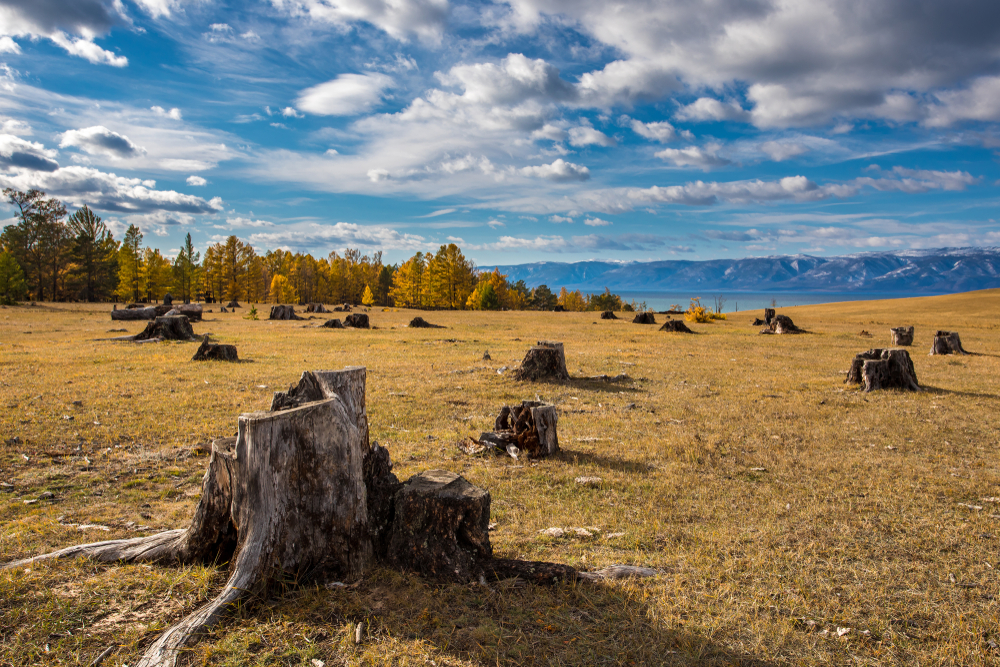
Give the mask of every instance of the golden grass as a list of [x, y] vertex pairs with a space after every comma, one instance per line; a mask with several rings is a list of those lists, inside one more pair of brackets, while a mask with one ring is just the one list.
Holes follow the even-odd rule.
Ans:
[[[293, 588], [277, 599], [252, 601], [191, 649], [187, 662], [212, 665], [311, 665], [314, 658], [327, 664], [416, 665], [744, 664], [985, 665], [1000, 663], [998, 556], [1000, 505], [979, 499], [1000, 496], [997, 419], [1000, 403], [1000, 289], [955, 296], [782, 308], [809, 335], [760, 337], [749, 322], [759, 310], [692, 327], [699, 335], [665, 334], [656, 327], [598, 319], [596, 313], [422, 312], [423, 317], [448, 329], [403, 329], [415, 312], [372, 310], [373, 331], [315, 329], [316, 322], [248, 322], [239, 315], [211, 314], [194, 330], [237, 345], [244, 364], [193, 363], [194, 344], [94, 342], [116, 328], [105, 307], [63, 304], [0, 308], [0, 481], [13, 486], [0, 487], [0, 562], [78, 543], [186, 525], [196, 502], [206, 459], [196, 445], [235, 431], [237, 413], [268, 407], [271, 391], [286, 388], [304, 370], [366, 365], [372, 437], [389, 447], [401, 479], [428, 467], [451, 469], [491, 491], [497, 555], [558, 561], [589, 569], [622, 562], [660, 568], [662, 576], [637, 582], [541, 588], [433, 586], [413, 576], [377, 570], [353, 589]], [[107, 665], [130, 663], [160, 630], [212, 595], [225, 580], [225, 569], [98, 565], [80, 560], [0, 573], [0, 665], [87, 664], [106, 647], [115, 646]], [[454, 443], [488, 428], [501, 404], [537, 396], [559, 405], [561, 456], [540, 462], [467, 458]], [[914, 363], [924, 392], [863, 394], [842, 382], [854, 353], [888, 343], [888, 327], [915, 324]], [[633, 383], [520, 384], [496, 369], [517, 364], [529, 345], [540, 339], [562, 340], [572, 376], [629, 373]], [[974, 357], [928, 357], [932, 334], [938, 328], [957, 330]], [[596, 528], [590, 538], [548, 538], [537, 532], [551, 526]], [[580, 475], [603, 478], [595, 487], [576, 485]], [[365, 642], [352, 642], [357, 623], [365, 625]], [[80, 529], [66, 524], [100, 524], [111, 530]], [[56, 498], [24, 504], [49, 490]]]

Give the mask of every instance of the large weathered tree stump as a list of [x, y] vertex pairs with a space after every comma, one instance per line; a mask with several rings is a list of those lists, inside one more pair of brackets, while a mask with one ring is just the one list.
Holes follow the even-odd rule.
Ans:
[[309, 313], [329, 313], [329, 312], [322, 303], [316, 302], [309, 302], [306, 306], [306, 312]]
[[550, 341], [538, 341], [537, 345], [530, 348], [520, 365], [513, 373], [514, 379], [531, 381], [544, 380], [566, 380], [570, 379], [566, 364], [563, 343]]
[[610, 311], [603, 311], [601, 314], [601, 319], [610, 320], [614, 320], [618, 319], [614, 312], [609, 310]]
[[658, 329], [661, 331], [690, 333], [694, 332], [681, 320], [668, 320]]
[[421, 317], [418, 316], [413, 318], [409, 324], [409, 328], [445, 328], [440, 325], [435, 325], [428, 322]]
[[210, 343], [207, 334], [192, 359], [194, 361], [206, 361], [210, 360], [239, 362], [236, 345]]
[[369, 318], [367, 314], [363, 313], [353, 313], [345, 317], [344, 323], [345, 327], [362, 328], [366, 329], [370, 328]]
[[153, 320], [156, 316], [156, 307], [150, 307], [148, 308], [136, 308], [116, 309], [111, 312], [111, 320], [117, 321]]
[[650, 311], [643, 312], [637, 313], [633, 320], [633, 323], [640, 324], [656, 324], [654, 313]]
[[770, 325], [772, 321], [775, 317], [776, 313], [774, 308], [764, 308], [764, 324]]
[[489, 492], [471, 484], [457, 474], [440, 470], [421, 472], [407, 480], [395, 495], [393, 527], [388, 547], [389, 563], [401, 569], [418, 572], [424, 576], [435, 580], [468, 582], [477, 580], [482, 573], [481, 563], [492, 558], [492, 549], [489, 538], [490, 496]]
[[969, 353], [963, 349], [958, 332], [939, 331], [935, 333], [931, 350], [929, 355], [936, 355], [959, 354], [964, 355]]
[[294, 311], [293, 305], [276, 305], [271, 308], [268, 320], [302, 320], [303, 318], [297, 315]]
[[912, 361], [907, 351], [900, 349], [885, 349], [875, 348], [855, 356], [845, 382], [855, 384], [864, 384], [864, 391], [869, 392], [877, 390], [894, 388], [911, 391], [920, 391]]
[[189, 320], [185, 315], [174, 315], [157, 317], [148, 323], [143, 331], [131, 337], [131, 340], [137, 341], [154, 340], [152, 339], [167, 340], [192, 341], [196, 339]]
[[913, 325], [908, 327], [898, 327], [890, 328], [890, 334], [893, 346], [908, 346], [913, 344], [914, 334], [914, 329]]

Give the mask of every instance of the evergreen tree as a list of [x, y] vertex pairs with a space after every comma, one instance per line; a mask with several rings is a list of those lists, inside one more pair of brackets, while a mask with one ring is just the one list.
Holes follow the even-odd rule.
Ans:
[[63, 276], [69, 248], [69, 233], [61, 220], [66, 214], [66, 210], [60, 201], [54, 198], [44, 199], [46, 193], [32, 189], [25, 193], [8, 188], [2, 191], [8, 202], [18, 208], [18, 224], [6, 226], [0, 238], [0, 243], [11, 253], [28, 276], [29, 285], [36, 299], [44, 300], [47, 287], [53, 301], [59, 297], [59, 283]]
[[116, 295], [124, 301], [138, 302], [144, 289], [142, 272], [142, 245], [143, 235], [136, 225], [129, 225], [118, 253], [119, 265], [119, 279]]
[[370, 286], [366, 285], [363, 295], [361, 300], [362, 304], [369, 307], [373, 305], [375, 300], [372, 292]]
[[178, 298], [182, 299], [184, 303], [188, 303], [196, 296], [200, 267], [199, 268], [200, 253], [195, 251], [193, 245], [190, 233], [188, 233], [180, 250], [173, 263], [174, 283]]
[[22, 270], [15, 258], [10, 252], [2, 251], [0, 255], [0, 304], [7, 305], [14, 305], [18, 300], [23, 298], [27, 291], [27, 287]]
[[78, 297], [89, 302], [108, 299], [112, 296], [116, 285], [118, 262], [118, 245], [102, 219], [85, 205], [68, 218], [67, 226], [72, 237], [71, 256], [73, 263], [69, 277]]

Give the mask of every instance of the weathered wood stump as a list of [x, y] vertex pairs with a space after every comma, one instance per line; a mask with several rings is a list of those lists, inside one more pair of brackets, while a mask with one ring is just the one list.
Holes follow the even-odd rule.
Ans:
[[194, 361], [206, 361], [210, 360], [239, 362], [236, 345], [210, 343], [207, 334], [192, 359]]
[[235, 300], [230, 300], [226, 305], [226, 307], [230, 309], [241, 308], [240, 304]]
[[322, 327], [328, 328], [337, 328], [341, 329], [345, 328], [343, 324], [340, 319], [335, 318], [325, 321]]
[[674, 332], [693, 333], [693, 331], [681, 320], [667, 320], [659, 330], [662, 331]]
[[618, 319], [618, 318], [613, 311], [603, 311], [601, 314], [601, 319], [610, 320], [614, 320]]
[[226, 306], [221, 306], [220, 309], [220, 313], [228, 313], [229, 311]]
[[367, 314], [363, 313], [353, 313], [345, 317], [344, 323], [345, 327], [362, 328], [366, 329], [370, 328], [369, 318]]
[[268, 320], [302, 320], [303, 318], [297, 315], [294, 311], [293, 305], [276, 305], [271, 308]]
[[804, 330], [796, 326], [792, 320], [787, 316], [782, 314], [772, 315], [770, 322], [759, 332], [762, 334], [793, 334], [804, 333]]
[[912, 361], [907, 351], [900, 349], [886, 349], [876, 348], [858, 354], [853, 361], [845, 382], [855, 384], [864, 384], [864, 392], [893, 388], [911, 391], [920, 391]]
[[163, 305], [171, 306], [173, 301], [173, 297], [170, 293], [166, 293], [164, 296], [163, 301]]
[[173, 306], [173, 309], [179, 311], [179, 313], [187, 317], [192, 322], [200, 322], [203, 318], [203, 307], [199, 304], [194, 304], [187, 303]]
[[530, 348], [520, 365], [513, 373], [514, 379], [531, 381], [544, 380], [567, 380], [571, 378], [566, 367], [564, 348], [562, 342], [538, 341], [537, 345]]
[[776, 312], [774, 308], [764, 308], [764, 324], [770, 325], [772, 321], [775, 317]]
[[963, 349], [958, 332], [939, 331], [935, 333], [931, 350], [929, 355], [936, 355], [959, 354], [964, 355], [969, 353]]
[[195, 337], [191, 324], [187, 317], [183, 315], [157, 317], [148, 323], [145, 329], [131, 338], [131, 340], [140, 341], [157, 339], [164, 340], [194, 341]]
[[435, 325], [428, 322], [421, 317], [418, 316], [413, 318], [409, 324], [409, 328], [445, 328], [440, 325]]
[[316, 302], [309, 302], [306, 306], [306, 312], [311, 313], [329, 313], [330, 311], [326, 309], [322, 303]]
[[914, 334], [914, 329], [913, 325], [908, 327], [900, 327], [890, 328], [890, 334], [893, 346], [908, 346], [913, 344]]
[[633, 323], [640, 324], [656, 324], [655, 316], [650, 310], [645, 312], [641, 312], [636, 315], [633, 320]]
[[482, 573], [481, 563], [492, 559], [492, 549], [489, 538], [490, 492], [473, 485], [455, 473], [439, 470], [431, 470], [415, 475], [405, 482], [395, 496], [391, 537], [388, 545], [389, 563], [401, 569], [417, 572], [432, 580], [468, 582], [477, 580]]
[[765, 321], [759, 318], [755, 318], [750, 325], [755, 326], [763, 326], [767, 324]]
[[111, 320], [117, 321], [153, 320], [157, 315], [155, 307], [147, 308], [134, 308], [118, 309], [111, 311]]
[[333, 307], [333, 312], [352, 312], [352, 308], [350, 304], [344, 304]]
[[522, 455], [532, 458], [539, 458], [556, 454], [559, 450], [557, 430], [558, 414], [555, 406], [536, 401], [523, 401], [520, 405], [504, 406], [495, 420], [493, 432], [483, 432], [476, 442], [480, 445], [490, 447], [497, 453], [508, 454], [517, 460]]

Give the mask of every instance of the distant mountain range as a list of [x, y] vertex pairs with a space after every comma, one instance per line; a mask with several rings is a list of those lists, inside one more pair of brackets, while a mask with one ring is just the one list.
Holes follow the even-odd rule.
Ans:
[[[818, 257], [806, 255], [778, 256], [729, 260], [686, 261], [678, 260], [645, 262], [582, 261], [573, 263], [543, 262], [498, 267], [512, 281], [523, 280], [530, 288], [544, 284], [554, 289], [563, 286], [575, 290], [598, 291], [607, 287], [616, 292], [670, 292], [696, 289], [754, 292], [860, 292], [880, 294], [940, 294], [1000, 287], [1000, 247], [985, 247], [861, 253], [834, 257]], [[485, 265], [479, 268], [486, 270], [493, 267]]]

